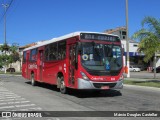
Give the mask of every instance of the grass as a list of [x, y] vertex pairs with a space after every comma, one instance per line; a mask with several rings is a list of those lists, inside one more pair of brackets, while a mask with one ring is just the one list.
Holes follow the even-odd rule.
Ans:
[[160, 81], [153, 80], [143, 81], [138, 81], [128, 80], [124, 80], [124, 84], [136, 85], [143, 86], [155, 87], [160, 88]]
[[[11, 72], [13, 73], [7, 72], [6, 74], [9, 75], [21, 75], [21, 72]], [[0, 74], [5, 74], [4, 72], [0, 72]]]

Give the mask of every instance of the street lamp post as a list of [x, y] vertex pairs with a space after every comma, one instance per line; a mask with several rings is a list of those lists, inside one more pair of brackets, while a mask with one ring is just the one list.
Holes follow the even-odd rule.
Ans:
[[7, 4], [2, 4], [2, 6], [3, 6], [5, 10], [4, 15], [4, 44], [6, 45], [7, 44], [6, 39], [6, 15], [7, 7], [9, 7], [9, 5]]
[[129, 32], [128, 27], [128, 0], [126, 0], [126, 45], [127, 59], [127, 69], [128, 67], [127, 71], [127, 75], [128, 79], [130, 76], [129, 65], [130, 67], [129, 58], [129, 36], [128, 38], [129, 34], [128, 30]]
[[156, 79], [156, 65], [157, 53], [155, 51], [154, 58], [154, 79]]
[[[6, 39], [6, 15], [7, 7], [10, 5], [6, 4], [2, 4], [2, 5], [4, 8], [4, 45], [5, 55], [6, 53], [7, 48], [8, 50], [8, 47]], [[5, 72], [6, 74], [6, 65], [4, 65]]]

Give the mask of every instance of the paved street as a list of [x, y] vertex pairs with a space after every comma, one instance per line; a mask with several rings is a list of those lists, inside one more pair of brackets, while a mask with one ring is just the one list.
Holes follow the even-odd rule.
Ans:
[[[61, 94], [55, 86], [53, 86], [45, 84], [40, 84], [37, 86], [33, 87], [31, 86], [29, 81], [24, 79], [20, 76], [7, 76], [1, 75], [0, 78], [0, 111], [4, 111], [6, 110], [13, 111], [17, 110], [18, 111], [69, 111], [160, 111], [160, 102], [159, 98], [160, 94], [160, 89], [149, 89], [137, 87], [128, 86], [124, 86], [124, 89], [120, 91], [122, 92], [114, 91], [102, 92], [98, 94], [94, 92], [88, 91], [70, 91], [69, 94]], [[56, 120], [65, 119], [63, 118], [49, 118], [45, 120], [52, 120], [52, 119]], [[94, 119], [96, 120], [96, 118], [85, 118], [88, 119]], [[144, 119], [152, 119], [150, 118], [141, 118]], [[133, 118], [129, 118], [129, 119], [133, 120], [135, 119]], [[78, 120], [83, 118], [76, 118]], [[115, 120], [118, 118], [112, 118], [114, 120], [115, 119]], [[105, 120], [105, 118], [100, 118], [104, 120]], [[111, 119], [111, 118], [107, 118], [107, 119]], [[124, 120], [124, 118], [121, 119]]]

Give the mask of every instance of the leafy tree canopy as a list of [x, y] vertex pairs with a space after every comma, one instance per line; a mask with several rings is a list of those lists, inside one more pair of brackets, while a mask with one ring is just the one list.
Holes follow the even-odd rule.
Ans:
[[157, 19], [153, 17], [148, 16], [143, 19], [141, 25], [142, 23], [142, 29], [139, 30], [133, 34], [132, 38], [139, 39], [140, 41], [138, 48], [139, 53], [140, 52], [143, 52], [145, 54], [144, 61], [147, 62], [155, 55], [155, 52], [160, 52], [160, 20]]
[[9, 65], [7, 64], [13, 63], [20, 60], [19, 54], [17, 50], [18, 50], [18, 44], [13, 44], [10, 46], [6, 44], [4, 44], [0, 46], [0, 66]]

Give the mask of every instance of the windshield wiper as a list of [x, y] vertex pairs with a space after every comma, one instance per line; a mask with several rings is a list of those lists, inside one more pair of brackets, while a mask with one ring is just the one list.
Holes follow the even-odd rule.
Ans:
[[114, 61], [114, 64], [115, 62], [117, 66], [120, 67], [121, 66], [119, 62], [118, 64], [117, 57]]

